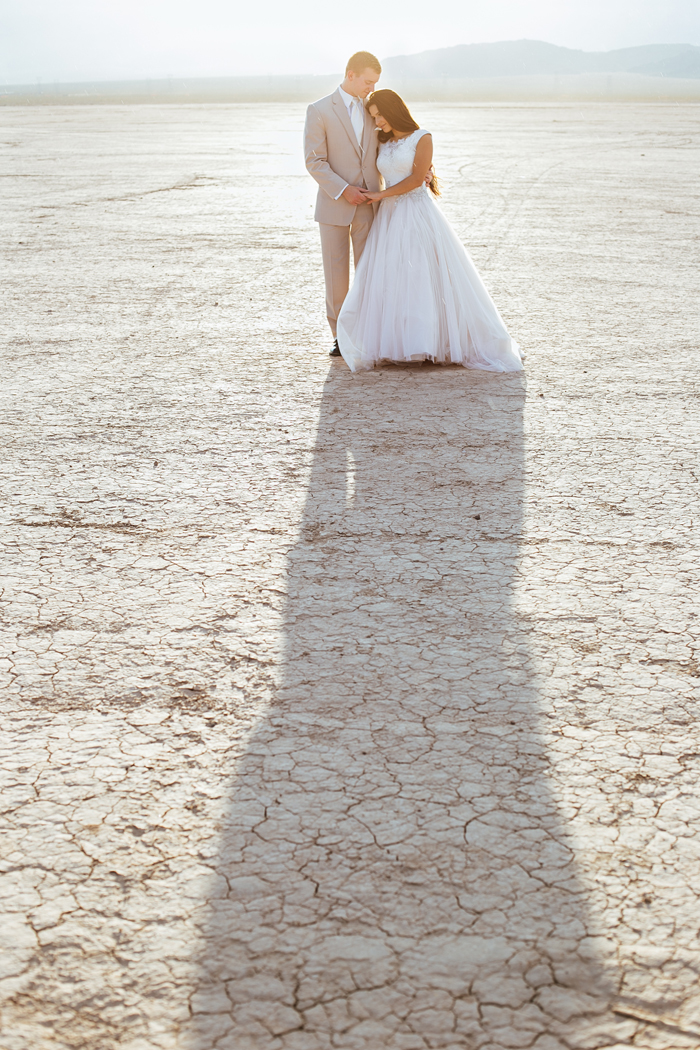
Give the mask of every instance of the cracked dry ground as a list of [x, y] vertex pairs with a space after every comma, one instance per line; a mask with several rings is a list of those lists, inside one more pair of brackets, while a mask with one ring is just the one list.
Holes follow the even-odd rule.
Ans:
[[299, 162], [302, 106], [4, 108], [4, 211], [9, 220], [3, 396], [3, 875], [2, 1050], [380, 1050], [643, 1047], [659, 1050], [700, 1046], [698, 859], [697, 615], [694, 610], [697, 437], [697, 107], [687, 106], [416, 106], [422, 123], [434, 131], [445, 207], [527, 353], [527, 375], [500, 376], [426, 366], [351, 376], [342, 361], [329, 361], [312, 187]]

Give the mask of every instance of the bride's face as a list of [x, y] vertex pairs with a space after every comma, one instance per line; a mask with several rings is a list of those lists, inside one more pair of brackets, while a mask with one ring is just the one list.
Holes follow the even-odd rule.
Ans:
[[376, 127], [383, 132], [389, 133], [393, 133], [393, 129], [385, 119], [379, 112], [377, 107], [374, 105], [370, 105], [369, 112], [375, 122]]

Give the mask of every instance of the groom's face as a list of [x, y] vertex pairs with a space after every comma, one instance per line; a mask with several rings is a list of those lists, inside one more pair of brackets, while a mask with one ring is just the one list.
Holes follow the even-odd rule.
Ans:
[[380, 78], [380, 74], [370, 68], [366, 68], [359, 74], [352, 70], [347, 71], [346, 78], [350, 86], [349, 93], [361, 99], [366, 99], [370, 92], [373, 91]]

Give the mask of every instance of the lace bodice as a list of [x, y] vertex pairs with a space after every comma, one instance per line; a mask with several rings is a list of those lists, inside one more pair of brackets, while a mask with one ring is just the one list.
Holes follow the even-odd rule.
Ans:
[[[421, 137], [429, 133], [423, 129], [417, 129], [416, 131], [404, 138], [383, 143], [379, 147], [377, 162], [377, 168], [383, 177], [387, 188], [397, 184], [409, 176], [412, 172], [417, 144]], [[424, 187], [419, 187], [417, 191], [411, 192], [423, 192]]]

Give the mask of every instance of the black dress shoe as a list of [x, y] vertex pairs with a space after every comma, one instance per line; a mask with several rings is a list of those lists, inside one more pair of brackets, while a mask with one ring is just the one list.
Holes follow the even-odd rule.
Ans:
[[335, 339], [333, 346], [328, 355], [332, 357], [342, 356], [339, 348], [337, 339]]

